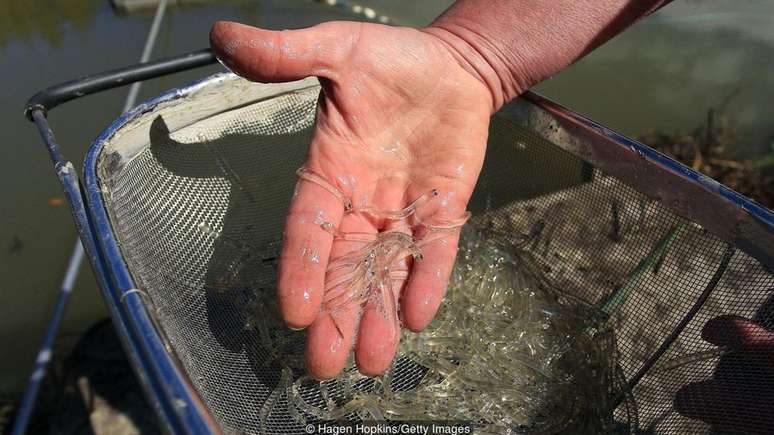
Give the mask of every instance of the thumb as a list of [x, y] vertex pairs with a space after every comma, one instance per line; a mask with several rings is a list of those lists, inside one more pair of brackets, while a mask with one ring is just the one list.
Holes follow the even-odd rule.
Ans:
[[359, 24], [346, 22], [331, 22], [304, 29], [276, 31], [265, 30], [237, 23], [220, 21], [214, 24], [210, 33], [210, 44], [218, 59], [235, 73], [250, 80], [264, 82], [281, 82], [297, 80], [310, 76], [317, 76], [334, 79], [335, 69], [349, 53], [358, 33]]

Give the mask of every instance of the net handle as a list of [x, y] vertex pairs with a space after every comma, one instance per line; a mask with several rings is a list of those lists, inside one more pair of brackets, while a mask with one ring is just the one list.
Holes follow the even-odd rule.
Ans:
[[137, 64], [84, 77], [49, 87], [37, 93], [28, 100], [25, 107], [25, 115], [30, 121], [34, 121], [33, 112], [40, 111], [46, 116], [48, 111], [61, 104], [84, 96], [115, 88], [124, 86], [137, 82], [212, 64], [218, 62], [211, 49], [207, 48], [151, 62]]
[[26, 103], [24, 113], [29, 120], [35, 123], [46, 146], [55, 168], [60, 168], [68, 163], [64, 158], [56, 141], [54, 134], [47, 121], [48, 111], [63, 103], [96, 93], [128, 85], [137, 82], [213, 64], [218, 61], [211, 49], [207, 48], [151, 62], [142, 63], [91, 75], [52, 86], [36, 93]]

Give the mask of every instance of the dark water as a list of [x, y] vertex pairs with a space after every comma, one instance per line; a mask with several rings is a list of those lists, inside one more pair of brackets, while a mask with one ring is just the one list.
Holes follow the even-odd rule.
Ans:
[[[6, 83], [0, 92], [0, 161], [4, 164], [0, 177], [0, 297], [0, 395], [20, 389], [26, 378], [76, 237], [66, 205], [60, 205], [62, 195], [39, 137], [31, 124], [22, 118], [23, 102], [37, 90], [68, 79], [138, 61], [152, 18], [152, 11], [125, 16], [117, 15], [105, 0], [5, 0], [0, 3], [0, 72]], [[537, 87], [538, 91], [622, 132], [634, 134], [656, 129], [691, 131], [701, 123], [710, 107], [725, 106], [725, 111], [740, 128], [739, 150], [748, 155], [766, 153], [774, 140], [771, 106], [774, 99], [774, 30], [770, 26], [774, 5], [767, 1], [684, 1], [650, 18], [573, 67]], [[353, 18], [344, 11], [308, 0], [218, 2], [205, 6], [177, 8], [168, 11], [153, 57], [172, 55], [206, 46], [209, 27], [217, 19], [235, 20], [270, 28], [302, 27], [326, 20]], [[49, 118], [66, 155], [79, 167], [91, 140], [119, 114], [128, 90], [120, 89], [70, 103], [53, 111]], [[88, 267], [83, 267], [62, 330], [61, 346], [66, 349], [85, 328], [106, 313]], [[422, 1], [362, 0], [397, 23], [423, 25], [452, 2], [448, 0]], [[214, 67], [145, 83], [140, 94], [141, 100], [219, 69]]]

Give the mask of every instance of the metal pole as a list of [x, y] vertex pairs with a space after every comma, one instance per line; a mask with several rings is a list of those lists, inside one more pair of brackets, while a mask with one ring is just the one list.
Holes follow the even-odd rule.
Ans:
[[[83, 246], [79, 238], [74, 246], [53, 312], [45, 333], [42, 346], [38, 353], [33, 370], [22, 398], [12, 431], [12, 435], [22, 435], [26, 432], [42, 382], [46, 374], [47, 367], [52, 357], [55, 340], [69, 297], [74, 287], [84, 256]], [[167, 0], [161, 0], [157, 8], [155, 16], [145, 44], [140, 62], [144, 63], [148, 61], [153, 50], [166, 7]], [[135, 82], [130, 89], [123, 110], [125, 112], [134, 105], [138, 94], [141, 82]]]

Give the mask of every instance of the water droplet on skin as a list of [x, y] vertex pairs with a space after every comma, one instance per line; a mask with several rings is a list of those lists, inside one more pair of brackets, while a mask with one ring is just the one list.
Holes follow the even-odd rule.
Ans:
[[342, 186], [349, 187], [352, 185], [351, 176], [345, 175], [340, 175], [336, 177], [338, 181]]
[[449, 203], [449, 202], [456, 194], [456, 192], [450, 191], [443, 196], [440, 201], [440, 206], [443, 207], [448, 207]]
[[325, 223], [326, 222], [325, 215], [323, 210], [318, 210], [313, 223], [317, 225], [321, 225]]
[[298, 53], [294, 50], [294, 48], [290, 43], [286, 42], [285, 42], [280, 46], [280, 51], [286, 56], [290, 58], [293, 58], [298, 57]]
[[335, 353], [341, 346], [343, 342], [343, 339], [339, 336], [338, 335], [332, 343], [331, 342], [330, 351], [331, 353]]
[[297, 182], [295, 185], [293, 195], [292, 197], [295, 198], [297, 197], [299, 193], [300, 183], [301, 182]]
[[319, 252], [316, 248], [310, 247], [303, 247], [301, 251], [301, 257], [309, 262], [318, 264], [320, 261], [320, 257]]
[[309, 301], [311, 297], [311, 294], [309, 290], [304, 290], [303, 295], [304, 300]]
[[381, 146], [380, 148], [383, 152], [388, 154], [392, 154], [396, 153], [398, 149], [397, 146], [393, 145], [389, 146]]

